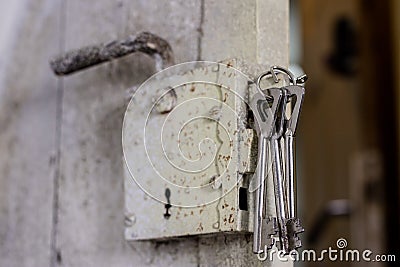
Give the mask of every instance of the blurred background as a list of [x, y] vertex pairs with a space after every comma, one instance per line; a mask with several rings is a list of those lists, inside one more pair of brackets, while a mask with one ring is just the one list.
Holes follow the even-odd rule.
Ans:
[[[232, 17], [247, 16], [257, 8], [253, 1], [225, 4], [221, 1], [196, 1], [182, 0], [166, 1], [161, 4], [159, 0], [138, 1], [124, 0], [116, 1], [36, 0], [0, 1], [0, 266], [74, 266], [195, 266], [201, 261], [206, 266], [252, 265], [246, 260], [254, 257], [251, 252], [251, 238], [223, 237], [212, 239], [191, 239], [167, 243], [142, 243], [129, 248], [123, 238], [123, 170], [121, 158], [120, 132], [126, 103], [127, 88], [138, 85], [155, 72], [154, 62], [145, 55], [139, 54], [87, 70], [67, 79], [58, 79], [50, 70], [49, 59], [62, 51], [125, 37], [130, 34], [150, 29], [169, 41], [176, 53], [176, 62], [207, 59], [207, 54], [222, 60], [230, 44], [221, 43], [215, 51], [207, 52], [219, 36], [229, 36], [236, 43], [243, 42], [242, 37], [234, 35], [237, 28], [229, 27], [236, 21], [207, 20], [208, 16]], [[304, 248], [320, 250], [335, 247], [338, 238], [346, 238], [349, 248], [370, 250], [377, 254], [396, 254], [396, 261], [400, 261], [399, 153], [400, 145], [400, 0], [299, 0], [281, 1], [261, 0], [281, 21], [276, 22], [285, 25], [290, 20], [290, 69], [297, 73], [305, 72], [309, 77], [297, 136], [298, 210], [306, 231], [303, 236]], [[297, 266], [365, 266], [365, 262], [298, 262]], [[230, 261], [213, 256], [229, 246], [225, 255]], [[245, 51], [235, 50], [238, 56], [251, 55], [253, 47]], [[373, 262], [366, 266], [392, 266], [397, 264]], [[247, 253], [242, 262], [236, 263], [241, 253]], [[245, 38], [252, 39], [252, 24]], [[287, 42], [283, 33], [277, 42]], [[288, 62], [284, 52], [281, 62]], [[219, 6], [232, 9], [220, 11]]]
[[[302, 112], [298, 141], [299, 192], [300, 213], [305, 220], [307, 243], [306, 247], [315, 247], [321, 250], [330, 246], [335, 248], [337, 238], [345, 238], [350, 248], [369, 249], [383, 253], [399, 253], [399, 137], [400, 85], [399, 81], [400, 47], [400, 1], [387, 1], [343, 0], [331, 1], [309, 0], [291, 0], [290, 30], [290, 56], [293, 70], [303, 69], [310, 77], [306, 87], [306, 96]], [[307, 266], [329, 266], [338, 263], [306, 263]], [[341, 263], [340, 266], [352, 266], [356, 263]], [[377, 266], [385, 265], [381, 263], [371, 263]]]

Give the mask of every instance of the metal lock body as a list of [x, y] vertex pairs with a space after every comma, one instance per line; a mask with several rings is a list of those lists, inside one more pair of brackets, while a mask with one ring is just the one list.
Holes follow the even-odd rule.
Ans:
[[248, 189], [255, 167], [257, 155], [257, 140], [249, 113], [248, 98], [256, 90], [252, 78], [243, 73], [255, 75], [265, 70], [265, 66], [250, 66], [240, 60], [232, 59], [221, 64], [213, 63], [194, 63], [189, 70], [184, 70], [178, 74], [169, 68], [159, 77], [153, 77], [146, 81], [132, 99], [126, 111], [123, 128], [123, 147], [126, 164], [125, 181], [125, 213], [126, 219], [125, 238], [130, 241], [139, 240], [161, 239], [221, 232], [253, 232], [254, 195]]

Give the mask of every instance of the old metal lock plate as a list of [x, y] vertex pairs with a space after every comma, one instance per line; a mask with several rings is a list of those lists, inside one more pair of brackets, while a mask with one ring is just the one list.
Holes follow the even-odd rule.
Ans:
[[150, 78], [138, 89], [129, 104], [125, 115], [123, 127], [123, 147], [126, 166], [125, 181], [125, 208], [126, 224], [125, 239], [130, 240], [144, 240], [233, 231], [242, 232], [252, 231], [252, 221], [253, 195], [248, 193], [249, 173], [254, 172], [255, 157], [251, 148], [256, 148], [253, 138], [254, 134], [249, 125], [248, 116], [248, 103], [249, 89], [254, 90], [251, 79], [243, 73], [257, 74], [262, 70], [262, 66], [250, 66], [239, 60], [233, 59], [222, 63], [206, 62], [187, 63], [171, 67]]

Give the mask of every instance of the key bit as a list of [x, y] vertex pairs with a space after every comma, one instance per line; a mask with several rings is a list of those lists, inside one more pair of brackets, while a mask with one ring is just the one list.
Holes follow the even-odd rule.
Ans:
[[278, 218], [279, 225], [278, 223], [279, 233], [279, 249], [285, 253], [285, 254], [289, 254], [290, 251], [289, 240], [288, 230], [285, 223], [286, 219], [284, 218], [280, 218], [279, 220]]
[[262, 222], [262, 227], [261, 231], [263, 235], [262, 243], [263, 251], [272, 249], [273, 245], [275, 244], [275, 240], [274, 236], [277, 235], [278, 231], [278, 226], [276, 218], [272, 217], [268, 217], [267, 219], [263, 219]]
[[304, 229], [301, 224], [299, 219], [297, 218], [292, 218], [287, 220], [286, 226], [288, 234], [288, 239], [289, 245], [288, 243], [289, 251], [291, 251], [300, 248], [302, 245], [302, 243], [297, 234], [304, 232]]

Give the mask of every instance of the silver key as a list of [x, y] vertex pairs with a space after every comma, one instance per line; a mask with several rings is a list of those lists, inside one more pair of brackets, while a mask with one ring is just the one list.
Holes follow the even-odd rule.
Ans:
[[286, 90], [281, 90], [284, 94], [280, 105], [278, 109], [278, 117], [276, 121], [273, 133], [271, 139], [271, 150], [272, 158], [274, 191], [275, 199], [276, 212], [279, 231], [280, 249], [286, 253], [289, 253], [289, 244], [286, 223], [287, 222], [288, 206], [286, 198], [286, 195], [283, 178], [283, 173], [282, 156], [280, 146], [280, 140], [283, 134], [284, 126], [284, 113], [286, 106]]
[[274, 241], [273, 237], [277, 232], [277, 224], [275, 218], [266, 218], [266, 210], [265, 206], [266, 194], [265, 181], [267, 174], [267, 166], [268, 144], [270, 138], [273, 131], [273, 127], [276, 119], [276, 113], [277, 109], [280, 105], [282, 91], [278, 89], [272, 91], [268, 101], [266, 96], [260, 92], [254, 96], [250, 104], [252, 110], [256, 121], [255, 124], [258, 137], [258, 161], [256, 171], [254, 177], [256, 184], [256, 198], [254, 216], [254, 222], [253, 253], [260, 253], [264, 252], [265, 248], [269, 249], [273, 247]]
[[287, 221], [286, 224], [288, 239], [288, 249], [291, 250], [301, 247], [301, 241], [297, 236], [298, 233], [304, 232], [304, 229], [301, 225], [299, 219], [296, 218], [296, 208], [295, 210], [296, 202], [295, 180], [294, 171], [294, 162], [293, 143], [296, 129], [305, 91], [304, 87], [296, 85], [285, 86], [284, 89], [287, 95], [286, 99], [291, 99], [291, 110], [289, 118], [285, 116], [284, 144], [285, 148], [285, 171], [286, 193], [286, 200], [288, 207]]
[[[271, 249], [275, 242], [275, 235], [279, 238], [279, 246], [287, 255], [292, 250], [301, 247], [301, 241], [296, 234], [303, 232], [304, 230], [295, 214], [296, 197], [295, 188], [294, 165], [293, 141], [304, 94], [304, 88], [296, 83], [304, 83], [307, 77], [304, 75], [297, 78], [289, 71], [281, 67], [273, 66], [269, 71], [262, 74], [258, 77], [257, 84], [258, 88], [262, 77], [271, 76], [275, 82], [280, 82], [276, 74], [279, 73], [286, 75], [291, 85], [281, 88], [272, 88], [268, 89], [269, 96], [265, 96], [259, 87], [260, 93], [255, 96], [251, 104], [257, 122], [256, 127], [259, 138], [259, 144], [258, 163], [254, 180], [259, 184], [257, 186], [254, 225], [254, 240], [253, 249], [254, 253], [268, 252], [264, 250]], [[267, 162], [268, 144], [271, 150], [273, 170], [273, 179], [276, 211], [277, 217], [266, 217], [265, 201], [266, 197], [265, 186], [265, 179], [267, 175]], [[293, 103], [289, 117], [285, 117], [289, 101]], [[283, 152], [286, 159], [283, 164]], [[284, 144], [280, 145], [283, 137]], [[268, 115], [265, 110], [269, 111]]]
[[285, 166], [286, 164], [285, 174], [287, 189], [287, 198], [289, 207], [289, 211], [288, 218], [295, 218], [295, 201], [296, 197], [295, 192], [294, 165], [293, 142], [294, 137], [302, 103], [305, 90], [304, 91], [304, 87], [293, 85], [284, 87], [284, 89], [287, 93], [287, 98], [292, 98], [292, 108], [291, 113], [289, 118], [285, 117], [285, 131], [284, 135], [285, 141]]

